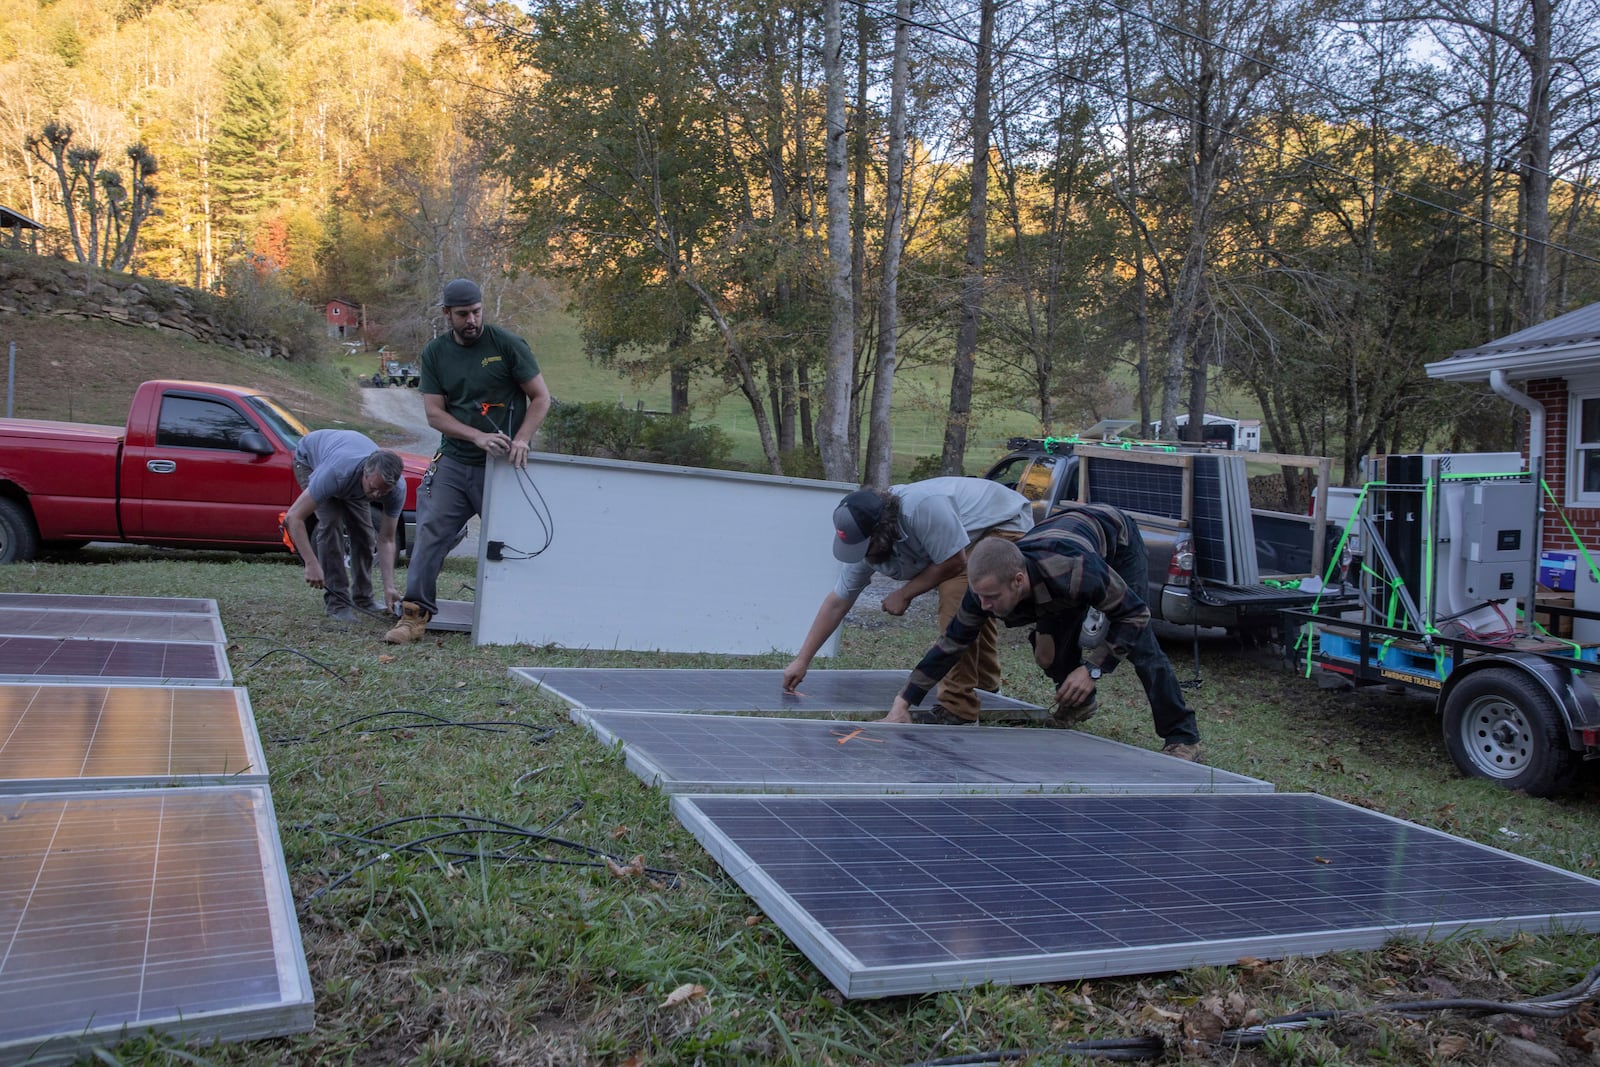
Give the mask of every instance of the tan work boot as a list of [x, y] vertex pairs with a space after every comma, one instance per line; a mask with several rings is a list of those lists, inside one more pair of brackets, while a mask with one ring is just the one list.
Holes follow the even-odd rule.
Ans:
[[1192, 744], [1180, 742], [1170, 742], [1162, 749], [1162, 753], [1179, 759], [1194, 762], [1200, 762], [1201, 747], [1198, 743]]
[[384, 635], [385, 642], [393, 644], [407, 644], [416, 642], [423, 637], [428, 622], [431, 618], [431, 614], [423, 610], [420, 605], [412, 601], [405, 601], [402, 605], [402, 613], [400, 621]]

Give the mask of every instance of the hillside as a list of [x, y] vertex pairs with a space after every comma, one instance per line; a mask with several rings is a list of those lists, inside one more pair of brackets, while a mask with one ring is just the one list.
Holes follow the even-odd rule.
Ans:
[[15, 396], [11, 404], [13, 416], [122, 425], [130, 398], [140, 382], [153, 378], [177, 378], [216, 381], [256, 388], [269, 393], [313, 427], [344, 425], [380, 430], [361, 421], [357, 386], [331, 364], [295, 364], [249, 356], [218, 345], [203, 344], [178, 334], [144, 327], [50, 316], [0, 313], [0, 351], [15, 343]]

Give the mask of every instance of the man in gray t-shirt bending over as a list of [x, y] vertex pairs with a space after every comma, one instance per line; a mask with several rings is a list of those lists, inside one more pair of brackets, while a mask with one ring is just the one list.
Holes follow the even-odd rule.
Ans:
[[[306, 584], [323, 589], [326, 614], [340, 621], [354, 621], [356, 609], [391, 612], [400, 599], [394, 576], [397, 530], [407, 491], [401, 459], [396, 453], [379, 449], [371, 439], [355, 431], [326, 429], [310, 432], [299, 441], [294, 454], [294, 474], [303, 491], [286, 513], [284, 525], [305, 563]], [[384, 601], [374, 602], [372, 564], [375, 549], [382, 576]], [[375, 536], [371, 513], [373, 504], [381, 507], [382, 519]], [[307, 523], [313, 513], [318, 520], [314, 538], [308, 534]], [[349, 536], [349, 574], [345, 571], [344, 534]]]
[[[834, 511], [834, 555], [844, 564], [834, 590], [826, 596], [794, 660], [784, 669], [784, 691], [795, 692], [817, 651], [835, 631], [876, 572], [905, 583], [885, 597], [881, 608], [892, 615], [903, 615], [913, 598], [931, 589], [939, 589], [939, 633], [948, 625], [966, 592], [966, 554], [968, 547], [987, 535], [1016, 540], [1032, 528], [1031, 503], [1023, 496], [997, 483], [980, 478], [940, 477], [881, 490], [861, 489], [846, 496]], [[913, 712], [919, 722], [962, 724], [977, 722], [979, 704], [973, 689], [997, 690], [1000, 680], [996, 631], [992, 621], [940, 684], [934, 707]]]

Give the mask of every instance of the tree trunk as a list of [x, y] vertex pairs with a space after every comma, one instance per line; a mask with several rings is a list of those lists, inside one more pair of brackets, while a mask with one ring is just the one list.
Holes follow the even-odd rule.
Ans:
[[822, 409], [818, 433], [825, 477], [839, 481], [854, 481], [855, 463], [850, 450], [849, 421], [854, 370], [854, 345], [851, 255], [851, 225], [847, 167], [848, 155], [840, 0], [826, 0], [824, 57], [826, 90], [825, 162], [826, 178], [826, 222], [828, 253], [827, 275], [830, 325]]
[[863, 483], [885, 488], [892, 483], [893, 438], [890, 417], [896, 359], [898, 314], [897, 301], [898, 276], [904, 236], [903, 208], [906, 143], [906, 92], [908, 80], [909, 22], [913, 0], [897, 0], [893, 68], [891, 84], [889, 135], [886, 181], [885, 232], [879, 305], [878, 352], [873, 385], [869, 433]]
[[989, 167], [990, 103], [992, 84], [992, 53], [997, 0], [981, 0], [979, 41], [977, 45], [972, 127], [973, 152], [966, 252], [962, 276], [960, 315], [949, 405], [940, 466], [941, 473], [955, 476], [963, 473], [967, 432], [969, 427], [979, 320], [982, 312], [985, 250], [987, 235], [987, 184]]

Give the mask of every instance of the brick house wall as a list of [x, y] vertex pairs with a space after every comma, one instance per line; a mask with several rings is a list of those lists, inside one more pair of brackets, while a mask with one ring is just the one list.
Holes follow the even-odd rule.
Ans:
[[[1600, 554], [1600, 508], [1566, 508], [1568, 440], [1568, 382], [1563, 378], [1528, 380], [1525, 390], [1530, 397], [1544, 405], [1546, 421], [1544, 479], [1557, 501], [1561, 503], [1567, 521], [1590, 553]], [[1572, 536], [1546, 496], [1541, 542], [1544, 549], [1573, 551]], [[1525, 460], [1528, 455], [1526, 442], [1522, 449]]]

